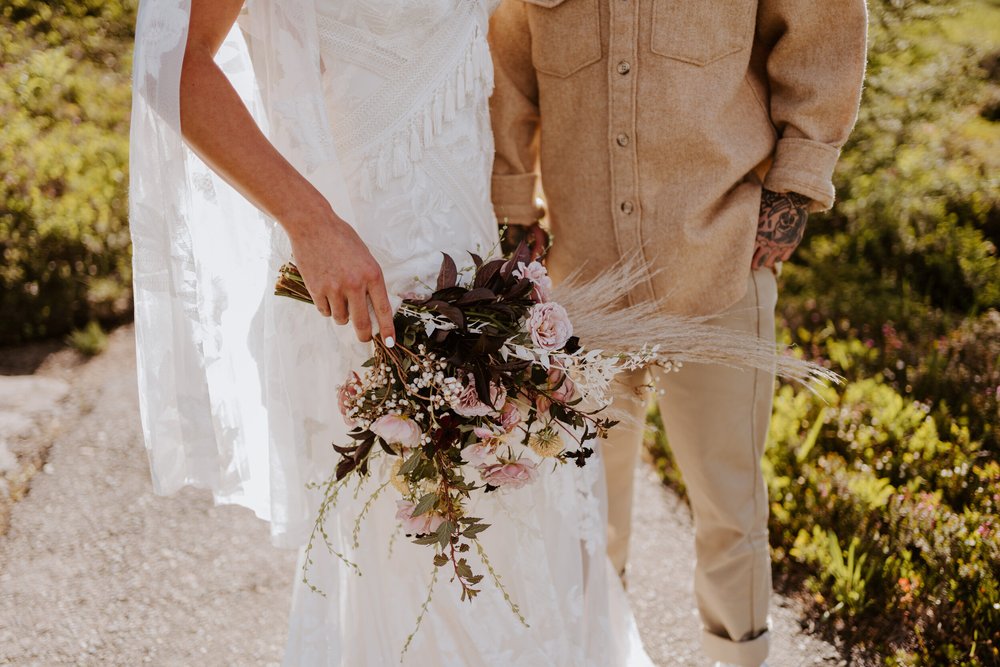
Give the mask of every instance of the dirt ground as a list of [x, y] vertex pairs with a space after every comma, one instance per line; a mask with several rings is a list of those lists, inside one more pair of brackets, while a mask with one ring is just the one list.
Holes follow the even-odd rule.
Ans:
[[[107, 352], [88, 362], [55, 346], [0, 356], [0, 518], [6, 506], [10, 525], [0, 540], [0, 665], [279, 665], [294, 568], [294, 554], [271, 547], [266, 526], [240, 507], [214, 507], [207, 493], [188, 490], [168, 499], [153, 496], [137, 412], [133, 331], [128, 326], [113, 333]], [[684, 504], [659, 484], [650, 468], [640, 468], [630, 596], [648, 651], [662, 667], [707, 666], [698, 649], [699, 626], [692, 595], [693, 542], [690, 516]], [[774, 646], [770, 667], [841, 664], [832, 646], [802, 632], [796, 605], [776, 595], [773, 608]]]

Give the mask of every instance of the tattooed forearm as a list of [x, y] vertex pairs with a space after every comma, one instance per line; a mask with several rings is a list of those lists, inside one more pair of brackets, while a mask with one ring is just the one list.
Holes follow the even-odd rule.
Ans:
[[752, 264], [753, 268], [773, 267], [776, 261], [786, 261], [802, 241], [808, 214], [809, 198], [797, 193], [779, 193], [763, 190], [758, 225], [755, 253]]

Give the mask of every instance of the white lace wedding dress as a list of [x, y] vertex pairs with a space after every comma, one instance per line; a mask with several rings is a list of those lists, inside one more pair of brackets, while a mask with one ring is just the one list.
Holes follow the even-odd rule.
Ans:
[[[361, 235], [380, 261], [392, 292], [419, 291], [435, 274], [443, 250], [463, 259], [469, 251], [488, 252], [497, 246], [497, 229], [489, 198], [493, 146], [487, 102], [492, 86], [492, 67], [486, 39], [490, 3], [483, 0], [321, 0], [317, 6], [328, 110]], [[651, 664], [643, 653], [621, 586], [606, 558], [602, 475], [599, 460], [582, 469], [563, 465], [522, 490], [486, 497], [469, 511], [494, 525], [481, 536], [492, 565], [529, 627], [523, 625], [487, 575], [474, 602], [460, 602], [458, 588], [441, 568], [424, 620], [401, 662], [420, 667], [556, 667], [630, 667]], [[327, 529], [346, 557], [359, 565], [360, 575], [318, 546], [307, 578], [327, 595], [319, 595], [300, 581], [295, 588], [285, 665], [376, 666], [396, 664], [428, 594], [434, 569], [428, 547], [414, 545], [398, 532], [394, 491], [383, 492], [368, 508], [355, 540], [355, 518], [384, 480], [385, 470], [376, 470], [367, 484], [344, 492]], [[485, 575], [486, 569], [473, 554], [470, 562]]]

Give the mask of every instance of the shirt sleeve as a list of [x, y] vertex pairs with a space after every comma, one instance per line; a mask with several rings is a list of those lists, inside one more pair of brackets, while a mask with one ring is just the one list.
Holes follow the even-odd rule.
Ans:
[[758, 38], [770, 45], [766, 66], [770, 95], [770, 114], [779, 136], [771, 167], [764, 181], [764, 187], [775, 192], [796, 192], [812, 199], [814, 212], [832, 208], [835, 196], [832, 175], [841, 150], [857, 119], [866, 62], [867, 14], [864, 0], [761, 0], [758, 12]]
[[544, 212], [536, 204], [539, 114], [537, 79], [531, 55], [531, 36], [523, 3], [516, 0], [504, 0], [492, 17], [489, 34], [495, 72], [495, 88], [490, 101], [490, 108], [496, 148], [492, 182], [492, 199], [498, 223], [514, 225], [530, 225], [540, 219]]

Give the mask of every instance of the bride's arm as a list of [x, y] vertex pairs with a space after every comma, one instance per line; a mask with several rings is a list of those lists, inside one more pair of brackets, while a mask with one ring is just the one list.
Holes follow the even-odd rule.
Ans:
[[182, 132], [186, 141], [205, 162], [259, 208], [279, 222], [288, 233], [296, 261], [312, 297], [321, 313], [342, 324], [351, 319], [361, 341], [370, 341], [372, 332], [367, 301], [371, 300], [382, 337], [389, 345], [393, 336], [392, 313], [380, 267], [356, 232], [336, 214], [322, 194], [287, 162], [262, 133], [226, 76], [214, 62], [214, 57], [237, 18], [243, 0], [192, 0], [190, 25], [180, 84], [180, 112]]

